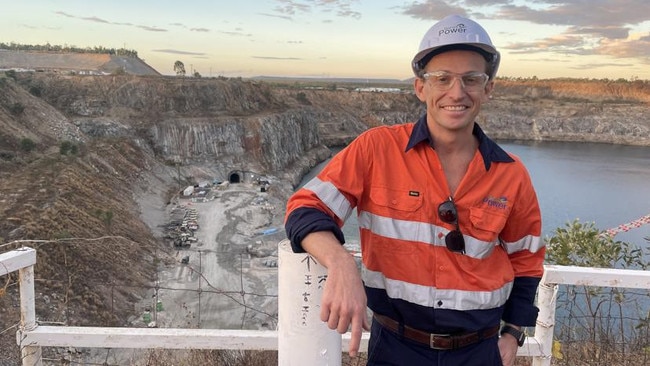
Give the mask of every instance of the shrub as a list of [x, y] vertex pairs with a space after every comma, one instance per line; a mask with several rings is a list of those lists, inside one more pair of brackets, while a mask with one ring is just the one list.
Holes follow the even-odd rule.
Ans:
[[29, 89], [29, 93], [37, 97], [41, 97], [42, 93], [42, 89], [40, 86], [32, 85]]
[[22, 138], [20, 142], [21, 149], [26, 152], [28, 152], [32, 151], [35, 147], [36, 145], [34, 141], [28, 138]]
[[[647, 358], [646, 352], [647, 336], [650, 330], [650, 323], [647, 311], [648, 294], [615, 287], [610, 288], [582, 285], [561, 286], [557, 299], [556, 315], [558, 316], [555, 333], [557, 349], [553, 356], [559, 361], [558, 365], [613, 365], [622, 360], [633, 361], [629, 364], [646, 364]], [[557, 228], [552, 236], [547, 239], [547, 261], [551, 264], [580, 266], [584, 267], [644, 269], [649, 266], [642, 250], [628, 243], [616, 241], [604, 231], [597, 230], [594, 223], [584, 223], [574, 220], [562, 228]]]
[[126, 71], [125, 71], [124, 67], [120, 67], [115, 69], [111, 72], [111, 75], [126, 75]]
[[15, 81], [17, 76], [15, 70], [8, 70], [4, 72], [7, 77], [14, 79]]
[[311, 103], [307, 98], [305, 93], [303, 92], [298, 92], [296, 98], [301, 104], [307, 105], [311, 105]]
[[25, 108], [24, 105], [18, 102], [14, 102], [9, 108], [10, 113], [16, 116], [17, 116], [23, 113]]
[[69, 141], [63, 141], [60, 143], [60, 147], [59, 151], [61, 155], [76, 155], [78, 152], [78, 146]]

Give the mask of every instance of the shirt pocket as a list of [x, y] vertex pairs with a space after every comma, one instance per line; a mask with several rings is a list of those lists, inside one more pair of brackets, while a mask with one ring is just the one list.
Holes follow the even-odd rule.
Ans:
[[404, 255], [415, 253], [416, 245], [408, 242], [420, 241], [420, 231], [422, 226], [420, 219], [423, 215], [422, 211], [423, 203], [422, 194], [407, 190], [382, 187], [372, 187], [365, 210], [373, 215], [372, 224], [369, 228], [372, 233], [369, 240], [365, 244], [377, 253], [388, 253]]
[[496, 242], [507, 221], [508, 217], [506, 212], [499, 211], [492, 209], [487, 209], [476, 207], [470, 207], [470, 221], [472, 225], [472, 232], [469, 234], [482, 241], [491, 242]]
[[422, 191], [390, 188], [384, 187], [375, 187], [371, 188], [369, 196], [371, 204], [368, 208], [370, 212], [382, 216], [400, 220], [415, 221], [420, 221], [422, 216], [423, 196]]

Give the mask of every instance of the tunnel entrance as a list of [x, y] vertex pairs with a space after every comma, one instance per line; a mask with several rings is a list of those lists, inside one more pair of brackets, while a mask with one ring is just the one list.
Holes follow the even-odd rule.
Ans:
[[231, 173], [229, 178], [229, 182], [232, 183], [240, 183], [241, 181], [241, 176], [237, 173]]

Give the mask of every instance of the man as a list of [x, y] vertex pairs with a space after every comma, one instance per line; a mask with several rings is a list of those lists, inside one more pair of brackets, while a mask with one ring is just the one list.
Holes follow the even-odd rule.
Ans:
[[[412, 62], [415, 93], [426, 106], [426, 113], [415, 123], [378, 127], [365, 132], [332, 159], [319, 175], [294, 194], [287, 203], [286, 230], [295, 252], [307, 251], [329, 270], [322, 298], [321, 319], [341, 333], [351, 330], [350, 356], [357, 354], [362, 329], [369, 330], [365, 304], [374, 312], [368, 351], [368, 365], [513, 365], [518, 346], [523, 344], [524, 336], [521, 327], [535, 325], [538, 310], [534, 305], [534, 296], [543, 271], [544, 245], [541, 239], [541, 217], [535, 192], [526, 169], [518, 158], [507, 153], [485, 135], [475, 121], [483, 102], [488, 102], [501, 57], [485, 30], [474, 21], [455, 15], [442, 19], [426, 33]], [[363, 265], [361, 276], [352, 257], [342, 246], [344, 238], [340, 228], [356, 206], [358, 215]]]

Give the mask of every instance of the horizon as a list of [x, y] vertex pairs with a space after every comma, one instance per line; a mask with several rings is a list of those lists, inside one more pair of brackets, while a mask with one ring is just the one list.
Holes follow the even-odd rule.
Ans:
[[[277, 81], [291, 80], [296, 81], [312, 81], [354, 83], [361, 83], [365, 82], [397, 84], [411, 86], [414, 76], [404, 79], [362, 77], [354, 76], [345, 77], [329, 76], [306, 76], [284, 75], [279, 76], [269, 75], [253, 75], [251, 76], [230, 76], [226, 78], [237, 78], [266, 81], [272, 82]], [[636, 78], [632, 79], [618, 78], [619, 79], [599, 78], [594, 77], [588, 78], [570, 77], [556, 77], [540, 78], [536, 76], [521, 76], [517, 77], [497, 75], [495, 80], [534, 81], [573, 81], [600, 82], [633, 82], [637, 80], [644, 81], [650, 81]], [[89, 52], [82, 52], [78, 49], [74, 51], [56, 50], [21, 50], [7, 49], [0, 47], [0, 51], [7, 52], [24, 52], [66, 54], [72, 54], [76, 53], [94, 55], [114, 55], [109, 53]], [[0, 44], [12, 44], [18, 46], [27, 46], [38, 47], [46, 45], [24, 45], [13, 42], [4, 42], [0, 41]], [[199, 75], [199, 78], [212, 78], [227, 77], [222, 75], [217, 75], [209, 76]], [[160, 76], [167, 77], [178, 77], [178, 74], [166, 74], [160, 73]], [[150, 65], [144, 60], [139, 58], [139, 53], [136, 57], [156, 71], [158, 71]], [[194, 78], [193, 75], [185, 74], [183, 78]], [[115, 55], [119, 57], [134, 57], [131, 55]], [[6, 69], [0, 68], [0, 72], [12, 69], [13, 68]], [[33, 71], [35, 70], [24, 69], [18, 71]], [[55, 48], [62, 45], [48, 45]], [[126, 50], [128, 51], [138, 53], [137, 50]], [[93, 47], [87, 48], [91, 52]]]
[[480, 6], [469, 0], [403, 2], [395, 0], [281, 0], [215, 3], [203, 0], [188, 1], [180, 6], [170, 1], [157, 2], [155, 6], [143, 2], [66, 0], [57, 2], [45, 0], [27, 0], [5, 4], [0, 18], [0, 42], [9, 43], [71, 46], [82, 48], [98, 46], [136, 50], [140, 58], [163, 75], [174, 75], [173, 64], [182, 61], [189, 76], [196, 72], [205, 77], [223, 76], [252, 78], [258, 76], [332, 79], [345, 78], [407, 80], [412, 77], [410, 62], [424, 33], [438, 20], [449, 14], [456, 13], [474, 19], [486, 29], [502, 56], [498, 77], [553, 79], [557, 78], [627, 80], [650, 80], [650, 2], [644, 0], [604, 1], [585, 2], [576, 0], [561, 1], [545, 0], [483, 1]]

